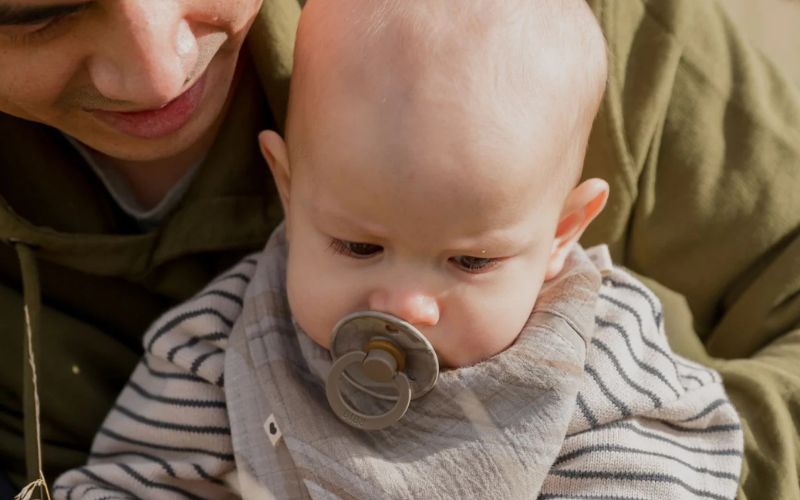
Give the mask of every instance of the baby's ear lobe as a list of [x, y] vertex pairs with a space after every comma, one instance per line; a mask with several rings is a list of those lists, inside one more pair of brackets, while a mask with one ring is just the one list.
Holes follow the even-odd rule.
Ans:
[[609, 186], [605, 180], [593, 178], [583, 182], [571, 191], [566, 199], [557, 228], [552, 250], [545, 275], [546, 280], [555, 277], [561, 270], [572, 246], [578, 241], [589, 224], [600, 214], [606, 203], [609, 195]]
[[270, 169], [276, 184], [284, 211], [288, 216], [290, 186], [291, 182], [290, 169], [288, 158], [288, 153], [286, 145], [282, 138], [276, 132], [269, 130], [261, 132], [258, 137], [260, 148], [263, 155]]

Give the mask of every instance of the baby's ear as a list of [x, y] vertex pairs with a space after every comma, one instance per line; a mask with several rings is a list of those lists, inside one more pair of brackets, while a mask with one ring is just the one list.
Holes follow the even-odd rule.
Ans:
[[285, 215], [288, 216], [289, 204], [289, 198], [291, 179], [287, 148], [283, 139], [275, 131], [267, 130], [261, 132], [258, 137], [260, 148], [263, 156], [268, 164], [276, 184]]
[[609, 186], [607, 182], [601, 179], [593, 178], [583, 182], [576, 187], [568, 194], [561, 213], [545, 275], [545, 281], [555, 277], [561, 270], [572, 246], [579, 240], [585, 230], [595, 217], [600, 214], [605, 205], [609, 195]]

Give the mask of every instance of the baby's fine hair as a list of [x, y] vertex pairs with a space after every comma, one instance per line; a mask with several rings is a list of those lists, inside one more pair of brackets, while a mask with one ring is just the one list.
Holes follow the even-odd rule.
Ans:
[[[576, 85], [575, 90], [584, 89], [590, 105], [598, 103], [605, 89], [607, 68], [607, 57], [605, 40], [595, 17], [584, 0], [335, 0], [310, 0], [307, 4], [316, 9], [324, 4], [325, 15], [339, 10], [338, 16], [346, 17], [347, 28], [339, 31], [314, 28], [314, 34], [304, 32], [302, 24], [298, 35], [297, 58], [301, 60], [314, 55], [304, 51], [306, 38], [321, 36], [355, 39], [354, 43], [367, 54], [370, 48], [386, 42], [386, 37], [395, 37], [398, 51], [418, 63], [426, 61], [440, 67], [456, 69], [465, 62], [463, 56], [469, 56], [469, 61], [484, 68], [482, 74], [490, 63], [508, 62], [508, 67], [497, 73], [511, 79], [518, 78], [526, 93], [530, 93], [531, 84], [536, 84], [535, 69], [541, 69], [545, 60], [557, 57], [557, 64], [563, 71], [543, 76], [550, 78], [568, 77]], [[467, 70], [481, 70], [468, 64], [460, 67]]]
[[578, 167], [565, 176], [567, 184], [577, 183], [590, 128], [605, 89], [607, 74], [607, 55], [605, 39], [591, 10], [584, 0], [309, 0], [305, 8], [315, 10], [301, 20], [296, 47], [292, 85], [316, 87], [313, 93], [319, 98], [331, 87], [313, 76], [305, 82], [307, 69], [319, 64], [349, 64], [336, 52], [336, 47], [348, 47], [357, 54], [347, 58], [362, 71], [397, 75], [411, 86], [433, 82], [456, 100], [465, 95], [482, 100], [497, 112], [498, 119], [528, 121], [544, 107], [556, 103], [568, 124], [564, 133], [573, 138], [571, 156]]

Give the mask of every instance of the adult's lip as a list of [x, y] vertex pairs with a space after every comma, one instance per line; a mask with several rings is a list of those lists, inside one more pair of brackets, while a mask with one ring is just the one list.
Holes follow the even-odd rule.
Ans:
[[177, 97], [160, 108], [127, 112], [96, 110], [91, 111], [95, 116], [120, 132], [133, 136], [146, 139], [154, 139], [168, 136], [178, 131], [187, 124], [200, 103], [205, 88], [206, 74], [204, 73], [193, 85]]

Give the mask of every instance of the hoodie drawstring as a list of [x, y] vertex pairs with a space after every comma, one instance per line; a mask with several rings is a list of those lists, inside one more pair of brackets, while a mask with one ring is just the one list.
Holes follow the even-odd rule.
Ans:
[[[26, 467], [29, 484], [14, 498], [18, 500], [26, 500], [36, 498], [51, 499], [42, 468], [42, 456], [40, 414], [37, 379], [37, 358], [39, 339], [39, 326], [41, 299], [37, 262], [33, 251], [29, 245], [15, 241], [14, 246], [20, 263], [24, 301], [25, 326], [24, 359], [24, 433], [26, 456]], [[39, 495], [34, 496], [38, 489]]]

